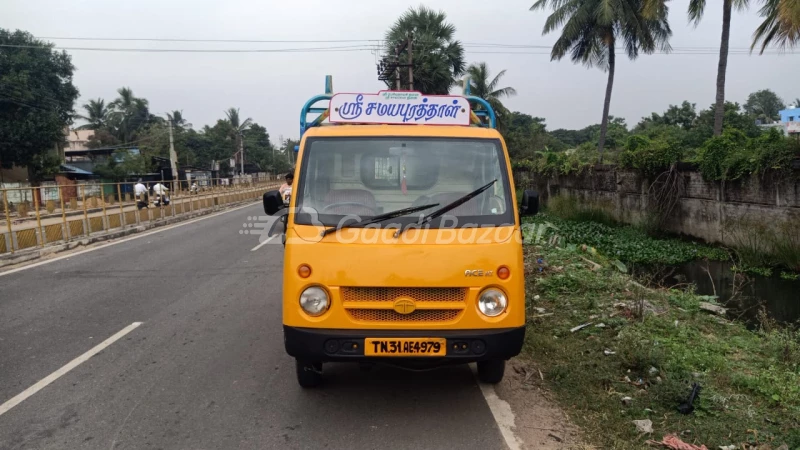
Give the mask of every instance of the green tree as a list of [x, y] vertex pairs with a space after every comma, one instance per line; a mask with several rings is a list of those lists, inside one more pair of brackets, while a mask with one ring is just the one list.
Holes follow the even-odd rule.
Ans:
[[775, 93], [769, 89], [765, 89], [751, 93], [748, 97], [747, 101], [744, 105], [744, 111], [753, 117], [761, 120], [768, 124], [779, 119], [779, 111], [785, 108], [785, 104], [781, 98]]
[[64, 131], [72, 122], [75, 101], [79, 93], [73, 83], [74, 66], [68, 53], [53, 50], [53, 45], [36, 39], [27, 32], [0, 29], [0, 114], [0, 165], [9, 169], [12, 165], [28, 167], [30, 180], [36, 182], [46, 175], [51, 174], [60, 162], [53, 153], [64, 141]]
[[181, 130], [189, 124], [183, 116], [182, 111], [176, 110], [170, 113], [167, 113], [167, 120], [172, 123], [173, 128]]
[[243, 132], [250, 128], [253, 122], [251, 118], [248, 118], [242, 121], [240, 117], [239, 110], [238, 108], [230, 108], [225, 111], [226, 117], [226, 123], [227, 123], [230, 135], [235, 145], [234, 154], [239, 152]]
[[145, 99], [136, 97], [131, 89], [127, 87], [123, 87], [117, 90], [119, 97], [109, 104], [112, 109], [110, 124], [110, 129], [117, 139], [125, 143], [132, 141], [136, 133], [152, 121], [153, 117], [149, 111], [149, 102]]
[[490, 79], [490, 74], [486, 62], [472, 63], [466, 70], [469, 76], [470, 90], [470, 95], [479, 97], [487, 101], [495, 112], [497, 116], [498, 124], [510, 113], [501, 102], [501, 98], [513, 96], [517, 94], [516, 90], [512, 87], [499, 87], [500, 80], [505, 74], [507, 70], [501, 70], [495, 77]]
[[667, 126], [676, 126], [688, 131], [694, 124], [697, 117], [696, 104], [683, 101], [681, 105], [670, 105], [666, 111], [662, 114], [652, 113], [650, 117], [644, 117], [634, 129], [635, 133], [654, 126], [666, 125]]
[[[386, 53], [393, 58], [395, 54], [395, 47], [413, 34], [413, 63], [414, 89], [423, 93], [445, 95], [449, 93], [450, 88], [457, 84], [457, 78], [463, 74], [465, 69], [464, 50], [460, 42], [454, 39], [456, 27], [446, 21], [446, 14], [421, 6], [417, 9], [411, 8], [403, 14], [399, 18], [386, 33]], [[400, 70], [401, 86], [409, 86], [407, 70]], [[408, 60], [408, 47], [400, 53], [401, 64]], [[394, 79], [385, 81], [388, 87], [393, 88], [395, 83]]]
[[608, 76], [598, 146], [599, 159], [602, 160], [609, 120], [609, 113], [616, 63], [616, 45], [622, 46], [630, 59], [636, 59], [640, 53], [650, 54], [659, 49], [667, 52], [670, 48], [668, 40], [672, 33], [668, 23], [666, 7], [654, 8], [648, 14], [644, 14], [644, 4], [648, 0], [538, 0], [530, 10], [545, 9], [549, 6], [554, 10], [545, 23], [543, 34], [549, 33], [563, 26], [560, 35], [551, 51], [551, 60], [559, 60], [569, 53], [573, 62], [579, 62], [589, 67], [598, 67], [608, 72]]
[[[713, 136], [717, 136], [721, 135], [723, 128], [723, 122], [725, 114], [725, 85], [729, 47], [729, 43], [732, 9], [735, 8], [740, 11], [747, 8], [749, 4], [749, 0], [722, 0], [722, 30], [718, 66], [716, 84], [716, 96], [714, 114]], [[688, 8], [688, 14], [690, 21], [697, 25], [703, 17], [706, 5], [706, 0], [690, 0]]]
[[763, 54], [764, 50], [771, 44], [775, 44], [780, 48], [791, 47], [795, 46], [800, 39], [800, 1], [794, 0], [762, 0], [763, 5], [760, 11], [760, 15], [765, 19], [755, 31], [751, 50], [761, 43], [760, 53]]
[[133, 175], [143, 174], [147, 172], [147, 166], [144, 157], [140, 154], [134, 153], [126, 149], [121, 149], [113, 152], [105, 164], [99, 165], [94, 168], [94, 173], [103, 178], [117, 182], [122, 181]]
[[79, 130], [97, 130], [106, 127], [111, 111], [102, 98], [98, 98], [97, 100], [91, 99], [88, 103], [83, 105], [82, 108], [86, 111], [86, 115], [77, 115], [76, 117], [87, 122], [87, 123], [78, 127]]

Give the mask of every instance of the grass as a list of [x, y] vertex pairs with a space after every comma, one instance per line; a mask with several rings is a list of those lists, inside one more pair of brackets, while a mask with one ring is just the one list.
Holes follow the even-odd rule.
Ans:
[[577, 221], [554, 216], [549, 209], [547, 213], [539, 213], [526, 221], [535, 225], [549, 224], [553, 226], [545, 232], [545, 237], [559, 235], [566, 243], [585, 244], [595, 248], [602, 253], [629, 264], [665, 264], [669, 265], [678, 264], [697, 259], [728, 260], [730, 256], [727, 252], [719, 248], [673, 238], [654, 238], [641, 229], [631, 226], [615, 226], [592, 221]]
[[[741, 324], [728, 321], [700, 310], [701, 297], [687, 291], [646, 289], [598, 254], [546, 245], [526, 245], [527, 298], [529, 315], [524, 354], [533, 371], [542, 370], [544, 382], [533, 376], [530, 383], [544, 383], [593, 444], [608, 448], [623, 449], [646, 448], [645, 439], [660, 440], [663, 435], [677, 432], [683, 440], [715, 449], [722, 445], [769, 443], [773, 449], [784, 443], [791, 449], [800, 448], [800, 332], [778, 327], [766, 319], [758, 332], [749, 331]], [[702, 388], [693, 413], [682, 416], [676, 407], [688, 397], [692, 382], [698, 382]], [[639, 436], [632, 420], [649, 418], [653, 421], [654, 436]], [[591, 326], [575, 332], [569, 329], [591, 321]], [[633, 399], [627, 407], [620, 401], [625, 395]], [[533, 308], [543, 308], [552, 315], [543, 314]], [[685, 255], [685, 249], [673, 253]]]

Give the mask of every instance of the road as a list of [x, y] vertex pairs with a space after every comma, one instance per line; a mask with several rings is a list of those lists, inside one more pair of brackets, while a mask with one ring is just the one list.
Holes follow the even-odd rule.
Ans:
[[367, 373], [349, 365], [326, 365], [326, 388], [319, 390], [303, 390], [296, 385], [293, 360], [284, 353], [281, 324], [282, 245], [258, 245], [258, 235], [239, 234], [249, 217], [264, 213], [255, 204], [9, 274], [0, 278], [0, 406], [127, 327], [128, 333], [5, 412], [0, 408], [0, 449], [446, 449], [506, 449], [502, 433], [468, 366], [419, 373], [381, 367]]

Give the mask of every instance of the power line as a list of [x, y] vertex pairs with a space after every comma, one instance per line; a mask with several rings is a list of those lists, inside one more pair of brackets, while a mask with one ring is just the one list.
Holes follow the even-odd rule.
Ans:
[[333, 40], [328, 39], [324, 40], [267, 40], [245, 39], [195, 39], [173, 38], [108, 38], [86, 37], [37, 37], [37, 39], [66, 40], [104, 41], [139, 41], [162, 42], [216, 42], [239, 43], [335, 43], [358, 42], [382, 42], [382, 39], [355, 39]]
[[[52, 47], [57, 50], [125, 52], [160, 53], [167, 53], [171, 52], [186, 53], [277, 53], [332, 52], [367, 51], [375, 48], [359, 45], [357, 46], [325, 47], [293, 48], [285, 49], [158, 49], [136, 48], [113, 48], [83, 47]], [[9, 48], [22, 48], [50, 50], [50, 47], [46, 47], [31, 45], [0, 44], [0, 47]]]
[[[362, 47], [386, 44], [385, 39], [344, 39], [336, 40], [332, 39], [320, 40], [276, 40], [254, 39], [202, 39], [180, 38], [117, 38], [95, 37], [65, 37], [36, 37], [40, 39], [65, 40], [96, 41], [178, 42], [233, 43], [372, 43], [353, 46], [350, 47]], [[460, 42], [464, 48], [477, 48], [481, 47], [494, 48], [545, 49], [551, 49], [552, 45], [507, 43], [477, 42]], [[718, 47], [710, 46], [688, 46], [686, 47], [673, 47], [677, 50], [705, 50], [718, 52]], [[439, 44], [435, 41], [414, 40], [415, 44]], [[274, 49], [278, 51], [317, 50], [313, 48], [289, 49]], [[729, 47], [730, 51], [740, 50], [750, 52], [748, 47]], [[142, 49], [146, 51], [158, 51], [158, 49]], [[332, 48], [347, 48], [345, 47], [326, 47], [323, 49]], [[274, 51], [256, 49], [255, 51]], [[171, 48], [164, 51], [173, 51]], [[621, 50], [625, 47], [617, 47]]]

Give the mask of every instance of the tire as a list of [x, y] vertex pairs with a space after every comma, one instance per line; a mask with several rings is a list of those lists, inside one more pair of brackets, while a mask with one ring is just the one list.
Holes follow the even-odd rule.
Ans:
[[296, 360], [296, 371], [297, 381], [300, 386], [304, 388], [313, 388], [322, 384], [322, 363], [309, 363]]
[[478, 376], [479, 380], [483, 383], [490, 384], [497, 384], [503, 380], [505, 368], [505, 360], [489, 360], [487, 361], [481, 361], [477, 362]]

